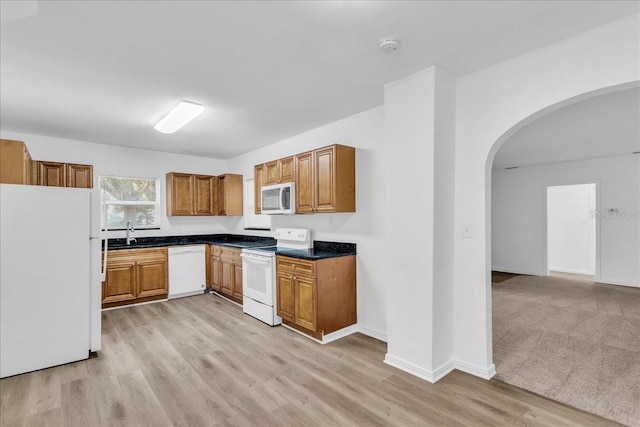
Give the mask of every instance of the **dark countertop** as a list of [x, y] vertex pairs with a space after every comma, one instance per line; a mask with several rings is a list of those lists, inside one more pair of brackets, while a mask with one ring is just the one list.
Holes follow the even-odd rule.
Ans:
[[109, 250], [135, 249], [187, 245], [210, 244], [240, 248], [244, 248], [276, 245], [275, 239], [268, 237], [248, 236], [244, 235], [222, 234], [214, 234], [210, 235], [167, 236], [142, 237], [138, 237], [127, 246], [125, 238], [109, 239], [108, 244]]
[[[214, 234], [208, 235], [169, 236], [139, 237], [128, 246], [124, 238], [109, 239], [109, 250], [117, 250], [190, 245], [209, 244], [239, 248], [253, 248], [273, 246], [277, 243], [275, 239], [266, 237], [226, 234]], [[276, 254], [300, 259], [315, 260], [345, 256], [356, 255], [356, 244], [339, 242], [314, 241], [313, 248], [302, 250], [280, 249], [275, 251]]]
[[289, 257], [310, 260], [316, 260], [339, 257], [346, 256], [356, 255], [356, 244], [348, 243], [336, 242], [314, 241], [314, 247], [306, 250], [277, 250], [276, 255], [288, 256]]

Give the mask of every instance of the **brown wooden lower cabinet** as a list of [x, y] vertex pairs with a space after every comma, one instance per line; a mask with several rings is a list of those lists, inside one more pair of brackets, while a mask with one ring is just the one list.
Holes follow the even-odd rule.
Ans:
[[168, 290], [168, 264], [167, 247], [161, 248], [137, 249], [127, 249], [108, 252], [106, 280], [102, 284], [102, 308], [106, 308], [167, 298]]
[[276, 287], [278, 310], [278, 315], [283, 318], [283, 323], [321, 340], [324, 335], [357, 323], [356, 300], [356, 256], [348, 256], [324, 259], [313, 261], [282, 256], [278, 255], [276, 259]]
[[242, 266], [241, 249], [215, 245], [211, 245], [211, 289], [241, 304], [243, 297]]

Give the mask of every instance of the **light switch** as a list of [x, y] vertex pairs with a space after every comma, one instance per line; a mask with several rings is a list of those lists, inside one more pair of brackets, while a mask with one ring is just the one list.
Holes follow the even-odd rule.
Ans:
[[462, 238], [472, 238], [472, 224], [468, 223], [463, 225], [462, 236]]

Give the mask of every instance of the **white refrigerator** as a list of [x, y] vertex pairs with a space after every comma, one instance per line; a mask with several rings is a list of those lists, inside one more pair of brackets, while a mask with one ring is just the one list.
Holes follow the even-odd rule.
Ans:
[[90, 351], [99, 351], [101, 343], [101, 275], [100, 196], [99, 190], [22, 185], [0, 184], [0, 378], [89, 358]]

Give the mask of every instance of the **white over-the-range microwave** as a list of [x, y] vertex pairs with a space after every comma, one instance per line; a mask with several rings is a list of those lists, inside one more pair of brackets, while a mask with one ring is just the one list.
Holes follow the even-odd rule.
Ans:
[[295, 182], [286, 183], [266, 186], [261, 187], [261, 214], [295, 214]]

